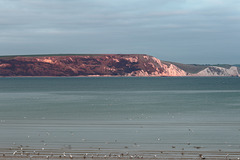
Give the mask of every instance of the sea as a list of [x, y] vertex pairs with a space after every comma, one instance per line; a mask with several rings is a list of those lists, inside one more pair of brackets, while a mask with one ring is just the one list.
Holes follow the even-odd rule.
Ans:
[[104, 150], [133, 151], [150, 150], [168, 151], [182, 150], [195, 151], [240, 151], [240, 78], [236, 77], [36, 77], [2, 77], [0, 80], [0, 148], [7, 148], [19, 146], [40, 149], [40, 148], [51, 149]]

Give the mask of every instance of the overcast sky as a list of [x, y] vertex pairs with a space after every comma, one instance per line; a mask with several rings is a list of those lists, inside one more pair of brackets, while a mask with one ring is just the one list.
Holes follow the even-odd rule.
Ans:
[[240, 0], [0, 0], [0, 55], [37, 54], [79, 53], [108, 54], [148, 54], [156, 57], [162, 60], [174, 61], [184, 63], [197, 63], [206, 64], [228, 63], [233, 64], [240, 63]]

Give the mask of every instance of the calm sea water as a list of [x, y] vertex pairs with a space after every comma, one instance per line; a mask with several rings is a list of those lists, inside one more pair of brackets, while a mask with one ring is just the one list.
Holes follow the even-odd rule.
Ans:
[[97, 149], [136, 150], [180, 150], [183, 148], [186, 150], [205, 150], [218, 151], [219, 149], [229, 151], [240, 151], [240, 78], [196, 78], [192, 77], [176, 78], [165, 77], [157, 78], [82, 78], [0, 78], [0, 148], [22, 145], [34, 148], [61, 148], [84, 149], [92, 150]]

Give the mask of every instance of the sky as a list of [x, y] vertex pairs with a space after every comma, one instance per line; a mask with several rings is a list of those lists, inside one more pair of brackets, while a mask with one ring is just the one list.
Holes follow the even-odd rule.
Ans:
[[77, 54], [148, 54], [160, 59], [170, 61], [191, 64], [195, 63], [202, 64], [240, 64], [240, 0], [0, 0], [0, 55], [54, 54], [67, 54], [65, 53]]

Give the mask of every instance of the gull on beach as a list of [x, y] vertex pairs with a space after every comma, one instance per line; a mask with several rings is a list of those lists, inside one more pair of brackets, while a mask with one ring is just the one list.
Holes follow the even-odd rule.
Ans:
[[201, 159], [205, 159], [205, 157], [201, 154], [199, 154], [199, 156]]
[[228, 153], [226, 156], [226, 159], [228, 159], [229, 155]]
[[17, 151], [15, 151], [14, 150], [13, 155], [16, 155]]

